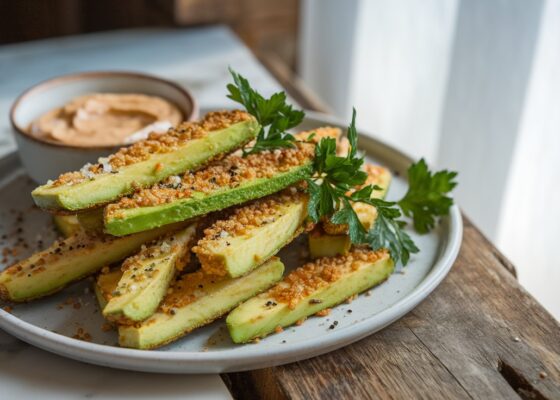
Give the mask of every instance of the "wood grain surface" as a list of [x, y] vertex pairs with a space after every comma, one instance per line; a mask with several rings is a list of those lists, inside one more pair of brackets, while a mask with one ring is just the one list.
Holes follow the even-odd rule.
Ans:
[[[432, 399], [560, 399], [560, 324], [520, 286], [516, 279], [515, 268], [480, 232], [468, 219], [464, 218], [464, 239], [458, 258], [450, 273], [438, 288], [422, 303], [405, 317], [381, 331], [347, 347], [319, 357], [278, 367], [221, 375], [233, 395], [237, 399], [360, 399], [364, 398], [403, 399], [427, 398]], [[278, 68], [270, 68], [270, 62], [264, 62], [301, 105], [310, 109], [320, 109], [320, 105], [297, 88], [298, 83], [285, 74], [278, 74]]]
[[560, 399], [560, 325], [523, 289], [496, 254], [496, 250], [469, 221], [465, 219], [464, 241], [458, 258], [448, 277], [422, 304], [404, 318], [378, 333], [340, 350], [312, 359], [279, 367], [222, 375], [235, 398], [297, 399], [354, 398], [429, 398], [440, 399], [463, 398], [498, 399]]

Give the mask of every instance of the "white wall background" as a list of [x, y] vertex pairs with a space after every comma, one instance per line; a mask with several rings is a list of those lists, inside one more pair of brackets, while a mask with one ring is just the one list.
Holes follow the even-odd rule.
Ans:
[[349, 118], [352, 104], [358, 109], [358, 125], [416, 157], [424, 156], [435, 166], [455, 169], [460, 172], [460, 185], [456, 194], [461, 207], [517, 266], [520, 280], [556, 317], [560, 319], [560, 299], [556, 287], [560, 286], [560, 253], [554, 248], [560, 237], [560, 208], [555, 203], [560, 196], [560, 32], [560, 0], [306, 0], [303, 4], [303, 24], [300, 59], [303, 78], [339, 116]]
[[517, 263], [520, 280], [540, 301], [551, 309], [560, 320], [560, 209], [558, 202], [560, 198], [560, 0], [548, 0], [543, 9], [538, 39], [520, 123], [517, 141], [513, 155], [498, 226], [496, 238], [498, 246], [513, 260]]

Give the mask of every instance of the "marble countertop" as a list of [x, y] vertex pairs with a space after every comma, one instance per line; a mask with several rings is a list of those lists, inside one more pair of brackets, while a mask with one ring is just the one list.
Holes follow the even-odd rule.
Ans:
[[[226, 27], [210, 27], [184, 30], [169, 29], [121, 31], [45, 40], [14, 45], [0, 46], [0, 157], [16, 150], [8, 118], [9, 109], [13, 101], [23, 90], [42, 80], [72, 72], [98, 70], [133, 70], [162, 76], [187, 87], [192, 90], [202, 110], [228, 106], [224, 88], [229, 81], [228, 65], [239, 71], [264, 93], [268, 94], [280, 89], [279, 84], [256, 59], [252, 54]], [[94, 398], [99, 399], [122, 398], [147, 398], [170, 399], [180, 398], [217, 399], [231, 398], [219, 375], [192, 376], [151, 374], [123, 371], [90, 365], [66, 359], [32, 347], [0, 331], [0, 399], [25, 399], [29, 398], [54, 399]]]

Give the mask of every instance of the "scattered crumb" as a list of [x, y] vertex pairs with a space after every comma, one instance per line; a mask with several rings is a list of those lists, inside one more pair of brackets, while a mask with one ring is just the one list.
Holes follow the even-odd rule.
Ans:
[[4, 306], [3, 309], [5, 312], [11, 313], [13, 310], [14, 309], [10, 306]]
[[541, 379], [545, 379], [548, 375], [545, 371], [541, 371], [539, 374], [539, 376]]
[[331, 311], [330, 307], [325, 309], [321, 310], [316, 313], [315, 315], [319, 317], [324, 317], [330, 315]]
[[86, 341], [90, 342], [92, 338], [90, 334], [82, 328], [78, 328], [76, 334], [72, 336], [74, 337], [72, 338], [79, 340]]
[[107, 322], [105, 322], [102, 326], [101, 328], [103, 332], [108, 332], [113, 330], [113, 325]]
[[516, 336], [517, 337], [513, 337], [512, 340], [515, 342], [520, 342], [521, 340], [520, 338]]
[[346, 299], [346, 303], [349, 304], [357, 298], [358, 296], [359, 295], [355, 294]]
[[69, 297], [61, 303], [56, 306], [57, 310], [61, 310], [62, 309], [66, 306], [71, 306], [75, 309], [80, 309], [82, 305], [79, 299], [73, 297]]
[[285, 330], [281, 327], [283, 326], [278, 325], [275, 329], [275, 331], [274, 329], [275, 333], [280, 333], [284, 331]]

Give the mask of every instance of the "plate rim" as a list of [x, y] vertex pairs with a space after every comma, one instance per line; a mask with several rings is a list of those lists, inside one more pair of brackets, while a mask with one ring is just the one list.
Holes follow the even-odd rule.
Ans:
[[[34, 325], [0, 309], [0, 328], [14, 336], [32, 345], [57, 354], [80, 361], [122, 369], [164, 373], [194, 373], [235, 372], [280, 365], [314, 357], [338, 349], [379, 331], [402, 317], [412, 310], [436, 288], [450, 271], [457, 257], [462, 243], [463, 223], [459, 207], [455, 204], [450, 210], [449, 215], [443, 219], [448, 226], [448, 233], [444, 238], [444, 248], [426, 276], [408, 295], [375, 315], [317, 338], [312, 341], [295, 342], [288, 345], [272, 344], [263, 352], [262, 348], [247, 346], [242, 356], [237, 355], [233, 358], [228, 358], [229, 349], [207, 352], [182, 352], [151, 351], [132, 349], [87, 342], [71, 338]], [[362, 129], [359, 134], [361, 140], [367, 140], [377, 144], [406, 160], [413, 160], [408, 155], [372, 135], [365, 135]], [[306, 119], [342, 126], [346, 125], [338, 118], [316, 112], [306, 111]], [[0, 165], [12, 157], [16, 152], [5, 155], [0, 160]]]

